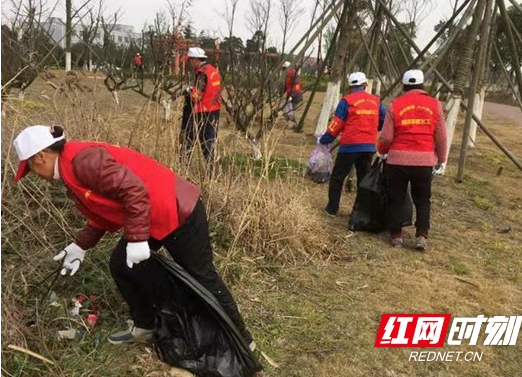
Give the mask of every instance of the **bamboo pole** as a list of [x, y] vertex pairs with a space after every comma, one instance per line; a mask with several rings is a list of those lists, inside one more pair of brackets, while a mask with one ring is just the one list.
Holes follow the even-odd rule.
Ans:
[[[484, 124], [480, 119], [473, 114], [473, 118], [477, 123], [481, 129], [506, 156], [522, 171], [522, 163], [504, 146]], [[413, 39], [409, 37], [407, 33], [403, 29], [398, 21], [389, 9], [385, 5], [384, 8], [389, 17], [398, 28], [408, 41], [411, 46], [415, 49], [417, 53], [421, 54], [422, 51], [420, 49]], [[452, 88], [448, 81], [443, 77], [437, 69], [434, 69], [434, 72], [446, 88], [451, 91]], [[465, 111], [471, 111], [462, 101], [460, 105]], [[382, 3], [383, 4], [382, 0], [376, 0]]]
[[[409, 66], [407, 70], [414, 68], [417, 63], [433, 45], [453, 22], [458, 15], [469, 5], [472, 0], [466, 0], [454, 13], [451, 18], [447, 21], [445, 23], [439, 31], [430, 41], [426, 46], [417, 56]], [[402, 81], [400, 75], [391, 86], [385, 92], [382, 97], [383, 99], [390, 95], [398, 84]], [[383, 6], [384, 4], [382, 0], [376, 0], [382, 4]], [[385, 11], [390, 10], [385, 7]]]

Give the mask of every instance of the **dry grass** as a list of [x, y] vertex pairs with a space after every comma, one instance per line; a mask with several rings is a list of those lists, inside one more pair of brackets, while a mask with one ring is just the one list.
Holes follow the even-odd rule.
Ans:
[[[333, 219], [322, 217], [321, 208], [326, 202], [326, 187], [303, 180], [303, 164], [311, 154], [313, 139], [278, 129], [266, 137], [262, 150], [271, 157], [260, 162], [249, 160], [249, 145], [224, 121], [220, 128], [219, 167], [213, 179], [208, 177], [198, 155], [182, 165], [177, 153], [178, 121], [164, 122], [160, 109], [131, 93], [121, 93], [122, 106], [117, 110], [100, 80], [84, 79], [94, 93], [55, 94], [41, 81], [31, 88], [24, 102], [13, 101], [6, 106], [2, 126], [2, 318], [2, 374], [8, 376], [167, 376], [176, 374], [158, 361], [142, 346], [113, 347], [105, 341], [107, 333], [124, 324], [125, 311], [107, 270], [107, 260], [116, 237], [106, 237], [97, 249], [92, 251], [76, 277], [59, 280], [56, 286], [63, 308], [48, 308], [39, 300], [48, 283], [34, 286], [57, 266], [51, 259], [83, 223], [57, 187], [30, 179], [24, 185], [10, 186], [15, 161], [9, 148], [13, 133], [29, 124], [63, 124], [70, 136], [129, 144], [155, 157], [202, 186], [210, 219], [217, 264], [236, 296], [241, 309], [261, 349], [280, 366], [275, 369], [267, 364], [266, 376], [517, 376], [522, 368], [522, 341], [515, 347], [468, 347], [485, 353], [481, 363], [408, 363], [409, 350], [372, 348], [382, 312], [448, 312], [455, 316], [498, 315], [520, 315], [522, 311], [522, 264], [520, 256], [522, 237], [522, 198], [519, 187], [521, 174], [479, 133], [479, 147], [471, 152], [464, 184], [454, 184], [455, 166], [450, 164], [448, 176], [435, 178], [433, 205], [433, 228], [430, 252], [421, 255], [409, 249], [393, 250], [386, 245], [384, 236], [349, 232], [345, 230], [354, 195], [344, 194], [340, 217]], [[82, 341], [58, 342], [55, 332], [69, 325], [66, 310], [70, 298], [79, 293], [104, 295], [103, 314], [99, 324]], [[492, 127], [515, 153], [522, 156], [518, 130], [496, 117]], [[56, 365], [48, 365], [28, 355], [4, 348], [9, 344], [19, 345], [52, 360]], [[499, 164], [505, 167], [501, 177], [495, 176]], [[452, 161], [456, 159], [459, 140], [455, 142]], [[510, 225], [510, 233], [498, 233], [501, 228]], [[304, 135], [315, 127], [307, 121]]]

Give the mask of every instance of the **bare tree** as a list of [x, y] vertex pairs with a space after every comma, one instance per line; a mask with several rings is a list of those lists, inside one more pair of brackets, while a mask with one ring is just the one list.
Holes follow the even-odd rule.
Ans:
[[61, 52], [57, 45], [53, 43], [45, 29], [42, 25], [48, 20], [55, 8], [48, 6], [47, 1], [27, 0], [12, 0], [9, 8], [11, 12], [3, 14], [2, 31], [2, 55], [9, 59], [2, 59], [2, 101], [6, 98], [12, 88], [20, 89], [20, 97], [23, 98], [25, 91], [31, 84], [46, 65], [57, 64], [60, 58]]
[[288, 36], [293, 30], [298, 20], [304, 13], [304, 8], [300, 6], [301, 0], [279, 0], [279, 19], [280, 25], [283, 35], [282, 39], [282, 43], [281, 54], [284, 55]]

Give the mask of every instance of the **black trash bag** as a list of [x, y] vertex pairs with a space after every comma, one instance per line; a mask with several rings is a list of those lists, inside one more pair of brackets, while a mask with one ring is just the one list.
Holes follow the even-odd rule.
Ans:
[[250, 377], [262, 369], [262, 367], [237, 329], [214, 296], [179, 265], [159, 255], [153, 255], [154, 271], [154, 285], [152, 293], [152, 299], [156, 310], [157, 320], [157, 329], [154, 335], [154, 347], [160, 359], [170, 365], [182, 368], [202, 377]]
[[[388, 229], [390, 222], [389, 209], [390, 205], [389, 192], [389, 180], [385, 163], [381, 159], [377, 158], [372, 165], [370, 170], [363, 179], [357, 189], [357, 194], [348, 225], [348, 229], [354, 231], [359, 231], [380, 232]], [[408, 226], [412, 224], [413, 207], [413, 203], [410, 190], [408, 190], [403, 209], [398, 215], [401, 220], [401, 226]]]

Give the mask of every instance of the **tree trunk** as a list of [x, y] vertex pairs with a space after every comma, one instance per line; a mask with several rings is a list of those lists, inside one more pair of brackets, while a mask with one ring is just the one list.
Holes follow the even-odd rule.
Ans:
[[[473, 110], [473, 112], [481, 121], [482, 117], [485, 98], [486, 88], [482, 87], [475, 95], [475, 100]], [[470, 131], [469, 142], [468, 147], [475, 147], [476, 145], [477, 122], [474, 120], [472, 120]]]
[[493, 0], [479, 0], [477, 6], [477, 11], [476, 15], [481, 18], [481, 24], [480, 41], [478, 47], [478, 60], [470, 85], [470, 89], [468, 94], [469, 104], [466, 115], [460, 152], [457, 177], [457, 181], [462, 181], [464, 174], [464, 170], [466, 159], [466, 154], [469, 141], [472, 119], [475, 107], [475, 102], [477, 91], [482, 74], [481, 69], [485, 59], [486, 53], [489, 43], [489, 32], [491, 17], [491, 11]]
[[339, 99], [344, 61], [347, 51], [351, 26], [354, 20], [357, 16], [357, 12], [353, 11], [356, 7], [359, 0], [347, 0], [344, 4], [343, 14], [339, 22], [341, 22], [339, 37], [337, 43], [337, 47], [332, 64], [332, 69], [329, 80], [326, 93], [319, 116], [316, 128], [315, 135], [319, 136], [325, 133], [330, 116], [334, 110]]
[[453, 95], [455, 98], [454, 102], [447, 116], [446, 121], [448, 146], [447, 151], [447, 157], [449, 155], [458, 119], [459, 110], [461, 105], [463, 92], [473, 61], [473, 57], [475, 53], [474, 48], [479, 31], [485, 6], [485, 0], [479, 0], [475, 9], [472, 22], [468, 30], [466, 37], [466, 42], [464, 46], [455, 79], [453, 91]]
[[66, 40], [65, 55], [66, 53], [65, 71], [67, 72], [71, 70], [71, 49], [72, 27], [72, 0], [66, 0]]
[[380, 81], [377, 77], [377, 79], [375, 79], [375, 94], [376, 96], [380, 96], [381, 88], [381, 84], [382, 86], [381, 79]]

